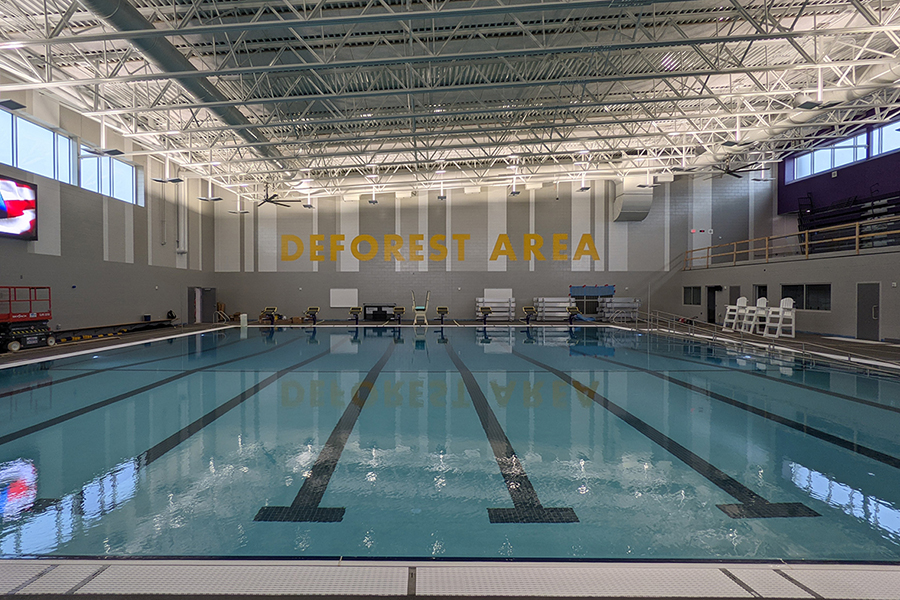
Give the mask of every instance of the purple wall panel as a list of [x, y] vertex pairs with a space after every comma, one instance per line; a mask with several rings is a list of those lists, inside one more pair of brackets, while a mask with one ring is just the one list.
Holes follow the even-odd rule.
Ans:
[[833, 178], [830, 171], [805, 179], [788, 184], [784, 183], [786, 168], [779, 169], [778, 202], [778, 214], [798, 211], [798, 199], [806, 197], [808, 193], [812, 193], [812, 203], [814, 208], [822, 208], [853, 196], [868, 197], [900, 190], [900, 151], [837, 169], [837, 177]]

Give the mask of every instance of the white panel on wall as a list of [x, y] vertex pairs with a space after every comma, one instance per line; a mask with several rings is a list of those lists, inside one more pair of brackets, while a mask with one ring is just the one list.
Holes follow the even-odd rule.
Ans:
[[513, 290], [510, 288], [485, 288], [483, 297], [487, 300], [507, 300], [513, 297]]
[[[507, 202], [506, 187], [492, 186], [488, 188], [487, 199], [487, 259], [489, 259], [499, 235], [507, 233]], [[487, 260], [487, 271], [492, 272], [505, 272], [507, 268], [507, 256], [499, 256], [495, 261]]]
[[[528, 190], [529, 198], [529, 225], [528, 234], [535, 234], [535, 189]], [[533, 254], [529, 260], [529, 271], [535, 271], [535, 259]]]
[[250, 202], [250, 212], [243, 215], [244, 221], [244, 272], [253, 272], [256, 268], [254, 262], [255, 250], [255, 218], [260, 211], [256, 208], [254, 203]]
[[[318, 209], [310, 209], [298, 210], [293, 207], [289, 209], [285, 208], [277, 213], [277, 239], [275, 249], [277, 257], [277, 271], [282, 272], [312, 272], [318, 263], [310, 260], [310, 237], [313, 233], [314, 223]], [[312, 201], [317, 205], [322, 199]]]
[[421, 272], [427, 272], [429, 263], [428, 258], [428, 243], [429, 239], [428, 218], [429, 194], [421, 192], [418, 196], [418, 233], [424, 236], [425, 260], [418, 263], [418, 270]]
[[338, 270], [341, 272], [359, 272], [359, 260], [355, 258], [350, 250], [350, 246], [354, 238], [359, 235], [359, 200], [352, 201], [339, 201], [339, 233], [344, 235], [344, 244], [345, 250], [339, 254], [339, 259]]
[[339, 288], [330, 288], [330, 308], [348, 308], [358, 306], [358, 289], [354, 288], [343, 289]]
[[110, 261], [109, 254], [110, 256], [109, 245], [109, 198], [104, 196], [102, 200], [103, 228], [103, 257], [104, 261]]
[[617, 222], [613, 221], [608, 223], [609, 228], [608, 233], [608, 239], [609, 257], [608, 259], [609, 271], [628, 271], [628, 238], [630, 222]]
[[126, 229], [127, 224], [126, 207], [131, 208], [131, 205], [109, 197], [102, 197], [103, 219], [104, 260], [115, 262], [126, 262], [127, 250], [126, 242], [127, 238]]
[[[448, 190], [446, 195], [447, 195], [445, 202], [445, 239], [449, 249], [451, 248], [450, 243], [451, 242], [452, 222], [451, 214], [452, 210], [453, 195], [452, 191]], [[448, 255], [447, 259], [443, 261], [446, 271], [448, 272], [452, 271], [452, 255]]]
[[[579, 242], [584, 234], [591, 234], [591, 198], [598, 193], [598, 184], [602, 185], [602, 182], [592, 181], [590, 194], [572, 194], [571, 199], [571, 233], [569, 239], [569, 256], [574, 257]], [[571, 258], [571, 271], [591, 271], [592, 258], [588, 255], [577, 259]]]
[[593, 237], [598, 254], [599, 260], [594, 261], [594, 271], [604, 271], [606, 268], [606, 234], [607, 212], [607, 192], [611, 182], [600, 181], [595, 183], [596, 187], [594, 194], [594, 226]]
[[235, 206], [230, 202], [216, 202], [215, 207], [215, 271], [220, 272], [240, 272], [240, 225], [239, 216], [228, 212]]
[[280, 242], [278, 238], [277, 221], [280, 212], [291, 210], [273, 204], [261, 206], [257, 216], [257, 267], [259, 272], [274, 272], [278, 270], [277, 262], [280, 249]]
[[125, 220], [124, 224], [125, 246], [125, 262], [129, 264], [134, 264], [134, 205], [130, 204], [125, 204]]
[[[707, 230], [712, 227], [712, 179], [691, 176], [691, 209], [689, 229], [702, 229]], [[689, 245], [691, 249], [703, 248], [712, 245], [712, 234], [692, 234], [688, 232], [690, 239]]]
[[670, 271], [671, 253], [671, 216], [670, 212], [671, 208], [671, 184], [667, 182], [663, 184], [664, 214], [664, 271]]
[[[393, 204], [395, 223], [394, 234], [403, 236], [402, 229], [402, 213], [403, 199], [394, 195], [394, 200]], [[394, 260], [394, 268], [395, 272], [400, 272], [404, 270], [405, 264], [403, 261]]]

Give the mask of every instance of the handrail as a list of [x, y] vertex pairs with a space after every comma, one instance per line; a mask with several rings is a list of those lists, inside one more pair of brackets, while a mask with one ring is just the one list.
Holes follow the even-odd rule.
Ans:
[[[821, 245], [853, 241], [852, 248], [858, 256], [861, 251], [864, 241], [893, 236], [900, 236], [900, 216], [893, 216], [807, 230], [784, 235], [760, 237], [687, 250], [684, 255], [683, 271], [714, 266], [735, 265], [739, 262], [763, 260], [767, 263], [774, 257], [783, 256], [802, 256], [808, 260], [811, 250], [815, 252]], [[890, 229], [873, 232], [862, 230], [890, 224]], [[844, 235], [832, 235], [842, 230], [847, 231]], [[845, 251], [851, 249], [849, 243], [847, 248], [833, 251]], [[727, 248], [731, 250], [716, 251]]]
[[[649, 313], [639, 313], [633, 329], [640, 330], [640, 323], [644, 323], [646, 332], [656, 331], [694, 338], [701, 334], [711, 342], [729, 342], [739, 345], [745, 352], [748, 346], [771, 351], [785, 349], [799, 354], [803, 357], [815, 362], [845, 365], [848, 363], [869, 373], [885, 374], [896, 377], [900, 367], [900, 363], [884, 359], [878, 359], [849, 351], [839, 350], [833, 347], [806, 341], [800, 341], [778, 338], [777, 342], [759, 335], [738, 330], [733, 332], [723, 331], [719, 325], [702, 322], [692, 318], [663, 311], [655, 310]], [[874, 362], [881, 363], [890, 367], [870, 364]]]

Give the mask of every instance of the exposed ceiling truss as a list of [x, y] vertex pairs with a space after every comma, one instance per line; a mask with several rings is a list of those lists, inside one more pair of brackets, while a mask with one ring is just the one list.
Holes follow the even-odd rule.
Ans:
[[[188, 170], [226, 185], [267, 185], [286, 194], [292, 188], [340, 193], [434, 186], [438, 181], [475, 186], [519, 179], [541, 181], [669, 172], [717, 164], [761, 164], [900, 113], [900, 86], [883, 72], [900, 71], [900, 0], [730, 0], [651, 3], [639, 0], [278, 0], [0, 0], [0, 66], [15, 82], [0, 84], [0, 96], [37, 89], [135, 139], [141, 149], [132, 153], [165, 156]], [[183, 58], [166, 61], [158, 57], [170, 46]], [[795, 126], [777, 128], [803, 110], [808, 112]], [[133, 7], [135, 16], [126, 27], [119, 17]]]

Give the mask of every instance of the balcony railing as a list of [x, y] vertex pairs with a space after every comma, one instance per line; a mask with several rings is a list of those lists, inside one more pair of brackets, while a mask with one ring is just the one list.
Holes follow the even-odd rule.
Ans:
[[685, 251], [683, 270], [703, 269], [720, 266], [729, 266], [753, 262], [768, 262], [784, 259], [807, 258], [825, 253], [844, 252], [859, 254], [863, 251], [900, 245], [900, 217], [888, 217], [776, 236], [761, 237]]

